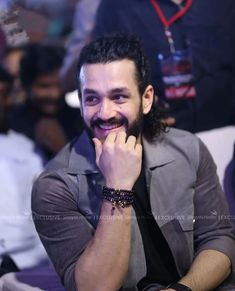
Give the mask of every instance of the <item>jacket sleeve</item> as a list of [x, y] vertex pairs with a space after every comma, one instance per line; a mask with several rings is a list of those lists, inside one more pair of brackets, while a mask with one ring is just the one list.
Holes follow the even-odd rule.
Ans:
[[76, 199], [72, 193], [68, 184], [56, 173], [49, 173], [42, 176], [35, 182], [32, 194], [32, 212], [35, 225], [40, 238], [56, 270], [60, 277], [62, 282], [66, 289], [72, 291], [76, 291], [74, 275], [74, 271], [76, 262], [91, 238], [93, 234], [93, 228], [85, 218], [78, 210]]
[[234, 227], [232, 217], [229, 213], [226, 199], [220, 185], [216, 172], [216, 167], [208, 150], [204, 144], [199, 139], [200, 151], [200, 159], [197, 174], [197, 181], [196, 183], [194, 200], [195, 212], [194, 237], [194, 241], [195, 255], [196, 255], [203, 250], [210, 249], [216, 250], [221, 252], [228, 256], [231, 261], [233, 271], [231, 276], [235, 277], [235, 250]]

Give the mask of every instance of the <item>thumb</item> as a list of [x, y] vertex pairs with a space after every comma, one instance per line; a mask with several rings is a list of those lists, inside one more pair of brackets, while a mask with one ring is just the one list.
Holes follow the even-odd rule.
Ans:
[[95, 146], [96, 158], [96, 163], [98, 164], [102, 150], [102, 144], [99, 139], [95, 138], [91, 139], [93, 140]]

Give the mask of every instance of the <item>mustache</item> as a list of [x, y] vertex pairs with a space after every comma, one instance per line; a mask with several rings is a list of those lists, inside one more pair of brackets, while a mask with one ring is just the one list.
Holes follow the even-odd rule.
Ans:
[[99, 126], [103, 124], [115, 125], [117, 124], [124, 125], [128, 126], [128, 122], [127, 118], [123, 117], [117, 118], [118, 117], [114, 117], [112, 118], [111, 118], [107, 120], [102, 120], [104, 119], [98, 118], [92, 119], [90, 123], [91, 127], [94, 127]]

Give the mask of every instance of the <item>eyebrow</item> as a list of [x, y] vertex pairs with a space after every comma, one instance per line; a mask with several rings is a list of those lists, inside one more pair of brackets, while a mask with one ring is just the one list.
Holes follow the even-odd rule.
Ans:
[[[115, 88], [109, 91], [108, 94], [113, 94], [126, 92], [124, 93], [130, 93], [130, 90], [126, 87], [118, 87], [120, 88]], [[83, 91], [84, 94], [99, 94], [99, 92], [93, 89], [87, 88], [86, 87]]]
[[83, 91], [84, 94], [97, 94], [97, 91], [93, 90], [94, 89], [85, 88]]

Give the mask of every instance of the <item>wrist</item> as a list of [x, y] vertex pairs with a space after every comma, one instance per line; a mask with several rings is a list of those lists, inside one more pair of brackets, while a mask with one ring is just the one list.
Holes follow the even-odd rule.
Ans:
[[129, 183], [124, 183], [116, 182], [106, 181], [105, 186], [109, 188], [118, 189], [124, 189], [128, 191], [131, 191], [133, 187], [133, 184]]
[[128, 207], [132, 205], [134, 201], [134, 191], [130, 190], [122, 189], [109, 188], [111, 187], [104, 186], [103, 189], [103, 199], [111, 203], [113, 208], [113, 211], [116, 207], [119, 208], [124, 208]]
[[178, 291], [191, 291], [193, 290], [189, 287], [181, 283], [175, 283], [171, 284], [164, 289], [172, 289]]

